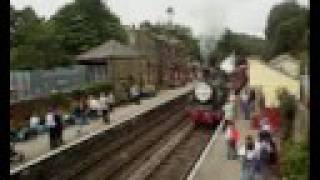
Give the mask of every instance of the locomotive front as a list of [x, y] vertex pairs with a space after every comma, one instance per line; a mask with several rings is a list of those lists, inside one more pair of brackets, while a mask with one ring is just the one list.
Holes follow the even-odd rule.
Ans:
[[222, 83], [223, 82], [221, 78], [217, 78], [219, 76], [214, 76], [214, 79], [212, 75], [211, 78], [204, 78], [204, 80], [198, 82], [195, 86], [193, 94], [193, 99], [191, 105], [191, 107], [188, 112], [191, 119], [196, 125], [200, 124], [204, 124], [208, 126], [214, 126], [218, 124], [223, 119], [223, 114], [221, 110], [223, 105], [226, 94], [226, 90], [223, 88]]

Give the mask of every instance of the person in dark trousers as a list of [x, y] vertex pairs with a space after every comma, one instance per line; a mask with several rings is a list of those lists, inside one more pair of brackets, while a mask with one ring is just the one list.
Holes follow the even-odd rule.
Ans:
[[104, 93], [101, 93], [100, 96], [100, 104], [102, 112], [103, 119], [104, 123], [109, 124], [110, 124], [110, 104], [107, 102], [109, 102], [108, 98], [110, 97], [106, 97]]
[[256, 158], [255, 155], [255, 146], [253, 138], [251, 135], [247, 135], [245, 141], [245, 145], [242, 147], [241, 148], [239, 152], [239, 156], [241, 157], [241, 171], [240, 180], [254, 180], [254, 159]]
[[130, 96], [132, 101], [136, 103], [135, 104], [139, 105], [141, 103], [139, 97], [140, 93], [139, 92], [138, 86], [137, 85], [133, 85], [130, 89]]
[[82, 117], [82, 111], [80, 103], [81, 103], [80, 100], [78, 100], [74, 102], [73, 107], [73, 115], [75, 124], [78, 128], [77, 127], [77, 132], [78, 136], [81, 135], [82, 131], [83, 122]]
[[56, 131], [55, 133], [56, 127], [55, 129], [56, 124], [55, 123], [53, 109], [51, 108], [50, 107], [46, 115], [46, 125], [49, 129], [49, 137], [50, 145], [50, 149], [54, 149], [57, 145], [56, 144]]
[[255, 163], [255, 179], [268, 180], [270, 175], [270, 154], [271, 152], [270, 137], [271, 139], [270, 134], [263, 133], [259, 133], [258, 136], [258, 145], [256, 149], [256, 153], [258, 157]]
[[63, 141], [63, 127], [62, 116], [60, 111], [58, 107], [56, 106], [54, 106], [54, 113], [55, 129], [55, 134], [56, 142], [57, 146], [58, 146], [62, 145]]

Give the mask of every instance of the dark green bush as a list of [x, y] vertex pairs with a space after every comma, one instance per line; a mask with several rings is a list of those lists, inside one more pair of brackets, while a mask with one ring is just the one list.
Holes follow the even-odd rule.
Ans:
[[310, 161], [309, 150], [310, 150], [309, 146], [309, 142], [305, 140], [297, 143], [292, 141], [293, 140], [289, 140], [284, 143], [284, 144], [282, 148], [282, 152], [280, 160], [281, 162], [281, 172], [283, 177], [288, 179], [289, 180], [305, 180], [309, 179]]

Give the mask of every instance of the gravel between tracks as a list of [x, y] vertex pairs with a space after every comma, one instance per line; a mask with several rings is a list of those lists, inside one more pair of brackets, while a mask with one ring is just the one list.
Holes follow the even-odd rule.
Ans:
[[118, 171], [121, 167], [127, 163], [131, 162], [134, 158], [136, 156], [144, 152], [144, 150], [148, 148], [157, 142], [164, 135], [171, 129], [176, 127], [183, 119], [184, 112], [180, 110], [180, 112], [176, 113], [172, 116], [163, 118], [167, 118], [155, 127], [149, 129], [125, 144], [122, 147], [111, 153], [106, 154], [88, 168], [84, 169], [71, 178], [69, 179], [75, 179], [79, 180], [80, 179], [96, 180], [108, 179], [114, 173]]
[[153, 180], [182, 180], [186, 178], [189, 172], [205, 147], [210, 140], [211, 135], [213, 131], [208, 129], [201, 128], [197, 128], [192, 131], [188, 137], [182, 142], [175, 149], [166, 160], [161, 163], [161, 165], [146, 179]]

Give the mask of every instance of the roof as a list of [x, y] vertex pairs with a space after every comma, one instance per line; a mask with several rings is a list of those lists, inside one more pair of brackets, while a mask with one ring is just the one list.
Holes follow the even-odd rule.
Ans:
[[130, 46], [121, 44], [120, 42], [114, 40], [110, 40], [106, 42], [94, 48], [93, 48], [86, 52], [77, 56], [76, 56], [75, 60], [81, 61], [96, 60], [103, 60], [107, 58], [114, 59], [133, 58], [134, 58], [145, 55], [142, 52]]
[[300, 67], [299, 60], [298, 60], [287, 54], [283, 54], [276, 57], [272, 60], [271, 59], [270, 65], [275, 68], [279, 70], [280, 70], [286, 74], [295, 78], [297, 78], [300, 72]]

